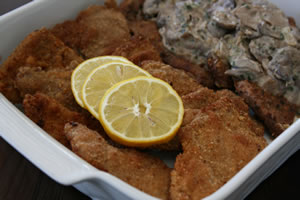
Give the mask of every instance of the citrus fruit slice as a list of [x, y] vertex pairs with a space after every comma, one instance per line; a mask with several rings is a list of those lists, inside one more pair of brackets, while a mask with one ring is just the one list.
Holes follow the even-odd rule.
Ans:
[[94, 117], [98, 119], [99, 115], [98, 113], [99, 109], [99, 104], [105, 92], [111, 87], [115, 84], [121, 81], [135, 77], [140, 76], [152, 76], [148, 72], [137, 66], [133, 64], [116, 62], [110, 62], [100, 66], [92, 71], [88, 76], [82, 88], [82, 100], [85, 106]]
[[73, 72], [71, 78], [71, 86], [74, 97], [78, 104], [82, 107], [84, 107], [83, 100], [82, 102], [81, 95], [82, 87], [87, 77], [91, 72], [92, 70], [101, 65], [110, 62], [114, 61], [115, 62], [128, 63], [132, 64], [130, 61], [123, 57], [117, 56], [100, 56], [102, 57], [97, 57], [89, 59], [85, 61], [78, 65], [78, 66]]
[[101, 101], [99, 108], [99, 119], [107, 134], [115, 141], [124, 145], [139, 147], [146, 147], [151, 145], [164, 143], [167, 142], [173, 138], [178, 130], [182, 122], [184, 111], [182, 101], [174, 89], [167, 83], [159, 79], [151, 77], [138, 77], [120, 82], [109, 89], [105, 94]]

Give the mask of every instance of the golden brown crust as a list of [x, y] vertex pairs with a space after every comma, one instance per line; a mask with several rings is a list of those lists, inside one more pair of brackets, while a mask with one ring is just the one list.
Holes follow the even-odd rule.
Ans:
[[290, 26], [295, 27], [297, 27], [295, 19], [292, 17], [288, 17], [288, 19]]
[[162, 199], [168, 199], [170, 179], [170, 169], [159, 159], [132, 149], [119, 149], [108, 144], [97, 132], [93, 131], [82, 125], [73, 122], [66, 124], [65, 129], [66, 136], [71, 143], [72, 149], [75, 153], [99, 169], [106, 171], [135, 187], [149, 194]]
[[[176, 157], [175, 167], [171, 174], [171, 186], [170, 191], [171, 199], [200, 199], [212, 193], [224, 184], [252, 159], [258, 153], [266, 146], [266, 140], [261, 136], [264, 131], [263, 126], [255, 121], [249, 116], [247, 111], [243, 111], [236, 104], [237, 99], [233, 99], [228, 97], [224, 97], [209, 105], [202, 109], [194, 110], [193, 120], [188, 124], [181, 128], [178, 134], [183, 148], [183, 153]], [[238, 100], [243, 104], [242, 99]]]
[[185, 71], [173, 68], [170, 66], [160, 62], [154, 61], [146, 61], [141, 64], [141, 67], [155, 77], [165, 81], [170, 84], [177, 93], [181, 96], [182, 96], [197, 90], [197, 89], [202, 88], [195, 79], [188, 75]]
[[[194, 92], [188, 94], [182, 97], [182, 99], [185, 109], [184, 123], [185, 125], [193, 120], [200, 111], [199, 110], [205, 109], [210, 106], [214, 104], [214, 102], [220, 101], [224, 99], [227, 99], [234, 104], [235, 108], [236, 109], [240, 111], [242, 115], [249, 112], [249, 107], [244, 101], [242, 97], [238, 96], [231, 91], [225, 89], [217, 91], [216, 92], [207, 88], [201, 88]], [[254, 129], [253, 131], [258, 134], [260, 134], [257, 136], [262, 136], [264, 135], [264, 131], [257, 131]], [[249, 125], [249, 129], [251, 129], [257, 127], [256, 125], [253, 126]]]
[[109, 142], [114, 144], [107, 136], [98, 120], [94, 119], [89, 113], [82, 109], [80, 112], [75, 112], [70, 110], [58, 102], [54, 99], [42, 93], [37, 93], [33, 95], [26, 94], [23, 103], [24, 112], [28, 117], [61, 143], [68, 147], [69, 147], [69, 143], [66, 139], [64, 133], [63, 135], [64, 130], [64, 126], [66, 122], [75, 121], [81, 123], [89, 127], [90, 129], [95, 130], [99, 133]]
[[136, 36], [140, 36], [144, 38], [149, 40], [152, 43], [159, 53], [164, 49], [162, 42], [162, 39], [159, 32], [156, 24], [154, 21], [136, 20], [134, 21], [130, 21], [128, 22], [131, 34], [136, 37]]
[[25, 66], [29, 68], [34, 68], [39, 67], [44, 70], [53, 69], [64, 69], [71, 70], [75, 68], [79, 63], [83, 61], [73, 50], [64, 45], [64, 43], [58, 39], [50, 32], [47, 29], [43, 28], [33, 32], [26, 37], [18, 46], [14, 51], [3, 64], [0, 69], [0, 90], [8, 99], [14, 103], [21, 103], [22, 99], [19, 94], [18, 90], [14, 87], [14, 80], [20, 68]]
[[295, 105], [290, 104], [285, 98], [273, 95], [265, 91], [261, 88], [254, 84], [248, 81], [240, 81], [235, 83], [235, 87], [240, 96], [244, 98], [246, 103], [250, 106], [258, 117], [263, 121], [265, 125], [269, 130], [272, 136], [276, 137], [279, 135], [294, 122], [294, 117], [295, 119], [297, 109]]
[[112, 54], [113, 55], [126, 57], [127, 59], [131, 61], [135, 64], [139, 66], [140, 66], [143, 61], [150, 60], [157, 61], [161, 61], [160, 55], [158, 51], [156, 49], [151, 43], [148, 39], [143, 39], [142, 37], [136, 36], [138, 37], [134, 37], [127, 41], [122, 43]]
[[81, 53], [87, 58], [90, 58], [98, 56], [107, 55], [111, 54], [119, 44], [126, 40], [130, 39], [130, 34], [128, 25], [126, 19], [121, 12], [116, 9], [108, 8], [104, 6], [99, 6], [95, 5], [91, 6], [83, 11], [81, 11], [76, 20], [77, 23], [82, 24], [96, 31], [97, 36], [92, 39], [86, 47], [81, 49]]
[[201, 109], [205, 107], [215, 101], [216, 101], [217, 97], [214, 91], [210, 89], [204, 87], [183, 96], [182, 99], [184, 106], [185, 109]]
[[161, 61], [160, 55], [163, 48], [161, 40], [161, 37], [159, 33], [155, 22], [151, 21], [137, 20], [128, 22], [131, 35], [132, 35], [131, 39], [123, 42], [114, 52], [113, 55], [118, 55], [123, 56], [134, 62], [135, 64], [140, 65], [143, 61], [148, 60]]
[[26, 67], [21, 67], [15, 81], [15, 86], [20, 92], [21, 97], [24, 98], [25, 95], [28, 94], [34, 95], [37, 91], [45, 94], [53, 98], [61, 104], [69, 109], [73, 111], [80, 111], [81, 107], [76, 102], [72, 93], [71, 86], [71, 75], [72, 71], [70, 70], [54, 69], [46, 71], [39, 67], [34, 68]]
[[66, 45], [73, 49], [81, 55], [82, 55], [81, 50], [87, 48], [88, 45], [92, 43], [92, 42], [97, 36], [97, 30], [91, 27], [86, 26], [85, 24], [79, 23], [75, 21], [68, 20], [60, 24], [55, 25], [50, 31], [58, 38], [63, 41]]
[[[203, 88], [196, 80], [183, 70], [177, 69], [174, 68], [161, 62], [148, 60], [150, 61], [146, 61], [142, 62], [141, 66], [144, 70], [148, 71], [151, 75], [155, 77], [165, 81], [170, 84], [177, 93], [181, 96], [183, 96], [190, 93], [198, 90], [199, 89]], [[162, 150], [177, 151], [181, 149], [181, 146], [177, 134], [172, 140], [165, 144], [164, 144], [153, 146], [153, 148]]]
[[213, 79], [211, 75], [202, 65], [198, 65], [191, 62], [187, 60], [180, 56], [174, 54], [167, 50], [163, 50], [161, 55], [162, 57], [163, 62], [170, 65], [175, 68], [184, 70], [189, 73], [192, 74], [195, 79], [202, 85], [207, 87], [212, 88], [214, 87], [214, 83]]
[[210, 73], [211, 73], [214, 80], [214, 84], [219, 88], [233, 89], [233, 83], [232, 78], [228, 75], [225, 74], [226, 71], [230, 69], [230, 67], [227, 63], [227, 61], [217, 58], [208, 58], [207, 63], [208, 61], [208, 69]]
[[123, 0], [120, 5], [119, 8], [120, 10], [128, 20], [134, 20], [143, 18], [142, 10], [143, 6], [145, 0]]
[[68, 122], [72, 121], [76, 121], [82, 123], [87, 124], [87, 120], [80, 114], [76, 112], [72, 112], [58, 103], [56, 101], [41, 93], [38, 93], [33, 96], [31, 95], [26, 95], [23, 102], [24, 113], [33, 121], [58, 141], [70, 149], [69, 143], [64, 134], [64, 125]]
[[104, 5], [106, 6], [104, 7], [111, 8], [118, 9], [118, 5], [116, 1], [114, 0], [105, 0]]

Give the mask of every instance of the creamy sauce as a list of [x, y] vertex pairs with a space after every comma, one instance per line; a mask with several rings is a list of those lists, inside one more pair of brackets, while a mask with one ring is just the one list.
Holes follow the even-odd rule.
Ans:
[[290, 25], [288, 19], [281, 10], [271, 3], [266, 0], [168, 0], [161, 1], [155, 0], [146, 0], [144, 4], [144, 13], [157, 22], [164, 46], [171, 51], [176, 54], [184, 56], [194, 63], [206, 63], [207, 57], [213, 55], [226, 59], [230, 63], [231, 67], [226, 73], [235, 77], [252, 81], [271, 93], [284, 96], [291, 102], [300, 106], [300, 33], [298, 28]]

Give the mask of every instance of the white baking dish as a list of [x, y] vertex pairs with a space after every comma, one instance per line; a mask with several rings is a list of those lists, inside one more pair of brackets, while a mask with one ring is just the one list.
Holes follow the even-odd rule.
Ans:
[[[63, 146], [42, 130], [7, 100], [4, 96], [0, 94], [0, 135], [9, 143], [29, 160], [49, 176], [59, 183], [66, 185], [72, 185], [82, 192], [94, 199], [156, 199], [134, 188], [126, 183], [111, 175], [96, 169]], [[96, 0], [37, 0], [0, 17], [0, 36], [1, 40], [0, 51], [0, 55], [3, 61], [24, 38], [27, 35], [34, 30], [43, 27], [50, 27], [65, 20], [74, 18], [78, 13], [81, 10], [92, 4], [101, 4], [102, 1]], [[272, 142], [258, 155], [226, 184], [213, 194], [205, 198], [205, 200], [230, 199], [242, 199], [247, 195], [262, 181], [266, 178], [296, 151], [300, 148], [300, 120], [299, 120]], [[271, 0], [279, 6], [289, 15], [295, 17], [296, 21], [300, 24], [300, 14], [297, 9], [300, 7], [300, 1], [296, 0]]]

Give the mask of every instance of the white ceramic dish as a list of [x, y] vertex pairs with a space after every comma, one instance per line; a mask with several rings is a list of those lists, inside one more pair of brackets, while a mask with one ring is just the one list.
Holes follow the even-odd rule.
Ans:
[[[60, 183], [66, 185], [72, 185], [79, 190], [94, 199], [139, 199], [150, 200], [157, 199], [142, 192], [113, 176], [104, 172], [98, 170], [74, 154], [51, 137], [30, 120], [4, 97], [0, 93], [0, 135], [16, 149], [51, 178]], [[42, 0], [37, 0], [28, 4], [0, 17], [0, 36], [1, 40], [0, 55], [3, 61], [24, 38], [25, 36], [34, 30], [43, 27], [50, 27], [65, 20], [74, 18], [78, 13], [81, 10], [92, 4], [101, 4], [102, 1], [94, 0], [54, 0], [50, 1]], [[266, 178], [283, 163], [286, 159], [300, 148], [300, 120], [299, 120], [272, 142], [258, 155], [227, 183], [217, 191], [204, 199], [206, 200], [229, 199], [242, 199], [246, 196], [262, 181]], [[272, 0], [289, 15], [294, 17], [299, 25], [300, 23], [300, 15], [297, 9], [300, 7], [300, 1], [296, 0]]]

